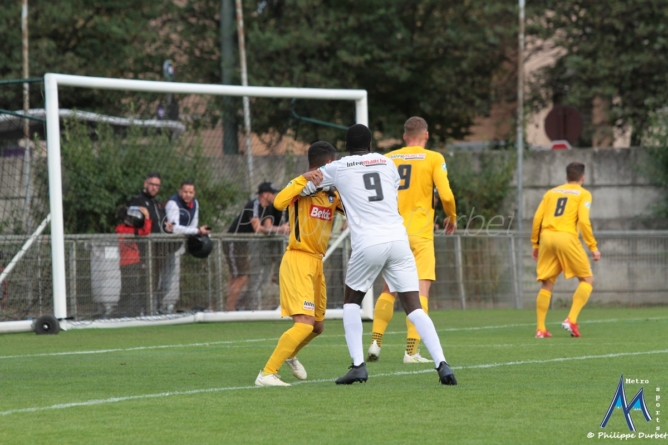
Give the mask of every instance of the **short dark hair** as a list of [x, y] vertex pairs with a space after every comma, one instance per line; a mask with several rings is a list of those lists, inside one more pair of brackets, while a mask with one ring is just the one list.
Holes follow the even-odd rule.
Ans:
[[368, 127], [362, 124], [356, 124], [348, 128], [346, 135], [346, 149], [350, 152], [371, 150], [371, 145], [372, 135]]
[[154, 171], [148, 173], [145, 178], [147, 180], [153, 178], [161, 179], [161, 177], [159, 173]]
[[308, 154], [309, 168], [318, 168], [326, 164], [330, 160], [334, 160], [336, 156], [336, 149], [329, 143], [325, 141], [319, 141], [314, 143], [310, 146], [308, 150]]
[[183, 188], [183, 186], [188, 185], [195, 187], [194, 182], [191, 180], [185, 180], [181, 182], [180, 188]]
[[428, 125], [425, 119], [415, 116], [410, 118], [405, 122], [404, 127], [404, 134], [408, 137], [413, 137], [418, 136], [422, 133], [428, 131]]
[[571, 162], [566, 168], [567, 180], [570, 182], [575, 182], [580, 180], [584, 176], [585, 170], [585, 165], [579, 162]]

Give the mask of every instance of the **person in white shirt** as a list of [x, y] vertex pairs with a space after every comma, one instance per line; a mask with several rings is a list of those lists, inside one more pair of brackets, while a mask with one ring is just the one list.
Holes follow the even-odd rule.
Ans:
[[352, 253], [346, 274], [343, 319], [346, 340], [353, 363], [347, 374], [336, 380], [336, 384], [349, 384], [368, 381], [368, 374], [364, 360], [363, 341], [363, 328], [360, 313], [360, 303], [378, 275], [382, 273], [391, 291], [397, 293], [407, 315], [418, 331], [436, 364], [440, 383], [447, 385], [457, 385], [454, 374], [446, 360], [433, 323], [420, 305], [418, 277], [414, 257], [410, 249], [406, 230], [398, 210], [398, 190], [400, 179], [395, 163], [380, 154], [371, 152], [371, 131], [360, 123], [349, 128], [346, 135], [346, 147], [350, 155], [326, 165], [306, 177], [317, 187], [335, 186], [340, 194], [351, 233]]
[[[199, 204], [195, 197], [195, 187], [193, 181], [183, 181], [177, 194], [170, 197], [165, 206], [166, 220], [173, 225], [172, 233], [184, 235], [208, 235], [211, 230], [208, 226], [199, 226]], [[183, 246], [170, 256], [166, 268], [167, 272], [162, 276], [158, 287], [163, 295], [160, 305], [160, 311], [164, 313], [172, 313], [180, 295], [180, 257], [186, 251]]]

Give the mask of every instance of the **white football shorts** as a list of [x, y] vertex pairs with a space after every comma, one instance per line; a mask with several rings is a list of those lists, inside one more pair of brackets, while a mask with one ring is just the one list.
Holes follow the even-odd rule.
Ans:
[[401, 240], [378, 244], [357, 250], [353, 250], [348, 266], [345, 283], [353, 290], [365, 292], [371, 288], [377, 276], [381, 273], [389, 287], [391, 292], [407, 292], [419, 290], [419, 284], [417, 270], [414, 257], [410, 248], [408, 241]]

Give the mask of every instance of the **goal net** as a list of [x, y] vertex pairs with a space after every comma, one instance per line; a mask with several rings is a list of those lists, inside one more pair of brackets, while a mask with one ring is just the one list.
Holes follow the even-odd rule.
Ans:
[[[1, 194], [0, 205], [3, 217], [0, 239], [4, 270], [11, 268], [3, 277], [4, 291], [0, 316], [0, 331], [29, 329], [30, 319], [52, 313], [66, 329], [89, 326], [103, 327], [208, 321], [279, 319], [278, 268], [287, 239], [280, 235], [259, 235], [230, 227], [235, 217], [252, 207], [260, 184], [267, 182], [279, 190], [293, 177], [307, 169], [307, 142], [323, 138], [343, 148], [344, 128], [355, 122], [367, 124], [366, 92], [362, 90], [337, 90], [190, 84], [47, 74], [44, 79], [44, 108], [33, 110], [37, 130], [29, 140], [19, 131], [2, 139], [3, 153]], [[167, 213], [149, 226], [134, 227], [129, 207], [144, 203], [143, 207], [176, 205], [180, 226], [192, 222], [194, 205], [182, 200], [179, 194], [183, 182], [192, 182], [198, 204], [198, 226], [211, 226], [212, 253], [201, 259], [189, 254], [187, 236], [163, 233]], [[328, 318], [342, 317], [343, 280], [350, 247], [343, 221], [337, 221], [324, 268], [328, 282]], [[260, 206], [262, 223], [279, 227], [287, 217], [269, 206]], [[363, 302], [362, 317], [373, 318], [371, 295]], [[244, 116], [240, 98], [249, 97], [251, 114]], [[23, 126], [25, 120], [15, 116], [13, 125]]]

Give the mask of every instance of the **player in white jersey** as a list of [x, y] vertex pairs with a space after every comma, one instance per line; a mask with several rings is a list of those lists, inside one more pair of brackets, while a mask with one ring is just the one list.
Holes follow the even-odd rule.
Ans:
[[371, 153], [371, 133], [365, 125], [357, 124], [349, 128], [346, 135], [346, 147], [350, 155], [319, 168], [321, 175], [313, 175], [313, 182], [317, 187], [336, 186], [344, 206], [352, 240], [352, 253], [346, 275], [343, 318], [346, 341], [353, 362], [348, 373], [336, 380], [336, 384], [351, 384], [355, 382], [365, 382], [368, 378], [363, 349], [363, 329], [360, 313], [360, 304], [380, 272], [392, 292], [396, 292], [410, 320], [416, 327], [437, 366], [440, 383], [447, 385], [457, 385], [455, 376], [445, 359], [433, 322], [420, 306], [417, 270], [402, 218], [398, 211], [398, 190], [400, 178], [395, 165], [390, 159], [377, 153]]

